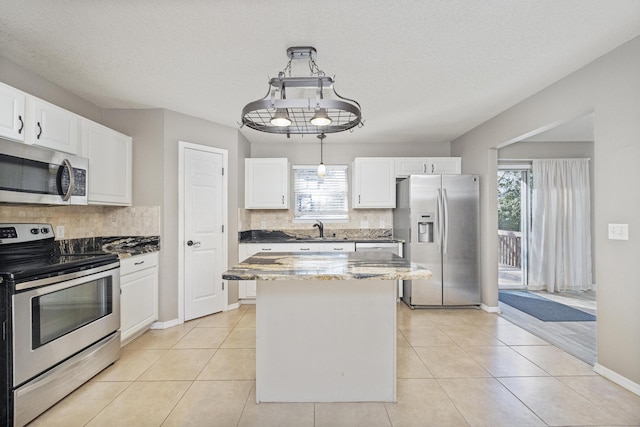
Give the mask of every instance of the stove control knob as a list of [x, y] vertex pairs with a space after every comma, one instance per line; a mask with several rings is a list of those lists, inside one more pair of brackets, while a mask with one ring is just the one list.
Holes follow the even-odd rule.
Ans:
[[40, 233], [38, 232], [41, 231], [37, 228], [33, 228], [30, 230], [31, 234], [32, 234], [36, 235]]
[[50, 233], [49, 232], [49, 229], [45, 227], [40, 229], [41, 233], [46, 234]]

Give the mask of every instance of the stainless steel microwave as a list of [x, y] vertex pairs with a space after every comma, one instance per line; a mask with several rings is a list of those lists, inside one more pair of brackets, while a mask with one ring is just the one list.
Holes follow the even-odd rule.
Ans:
[[20, 143], [0, 139], [0, 203], [15, 203], [61, 205], [88, 205], [88, 159], [64, 153]]

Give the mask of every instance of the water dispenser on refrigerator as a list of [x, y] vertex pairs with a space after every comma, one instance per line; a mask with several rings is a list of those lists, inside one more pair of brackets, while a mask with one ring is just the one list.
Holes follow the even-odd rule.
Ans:
[[434, 213], [423, 213], [423, 214], [419, 214], [417, 219], [418, 225], [417, 229], [418, 233], [418, 243], [434, 243]]

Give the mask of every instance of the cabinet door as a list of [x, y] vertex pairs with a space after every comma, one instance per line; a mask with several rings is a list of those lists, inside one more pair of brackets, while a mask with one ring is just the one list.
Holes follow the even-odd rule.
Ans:
[[426, 174], [429, 161], [429, 158], [415, 157], [409, 157], [405, 158], [395, 158], [395, 178], [402, 178], [410, 176], [408, 175]]
[[429, 163], [427, 166], [428, 173], [433, 174], [461, 174], [461, 157], [435, 157], [433, 158], [429, 158]]
[[28, 96], [27, 98], [28, 112], [27, 141], [31, 141], [35, 145], [73, 154], [78, 154], [78, 137], [79, 117], [75, 114], [49, 103], [34, 97]]
[[24, 93], [7, 85], [0, 83], [0, 137], [22, 142], [25, 142], [25, 101], [26, 97]]
[[150, 253], [121, 260], [121, 271], [120, 283], [121, 295], [120, 302], [121, 324], [121, 342], [125, 343], [145, 330], [158, 318], [158, 253]]
[[89, 173], [89, 192], [88, 196], [90, 204], [130, 206], [132, 201], [132, 139], [128, 136], [122, 134], [92, 121], [84, 119], [81, 122], [81, 133], [80, 156], [88, 158], [90, 162]]
[[121, 284], [121, 340], [125, 341], [133, 335], [152, 324], [157, 318], [157, 299], [154, 298], [157, 285], [157, 274], [155, 268], [147, 268], [147, 269], [122, 277]]
[[353, 204], [354, 208], [395, 208], [395, 160], [392, 158], [357, 158], [354, 160], [353, 185], [353, 193], [354, 197]]
[[245, 209], [289, 209], [289, 166], [287, 158], [252, 158], [250, 159], [245, 159]]

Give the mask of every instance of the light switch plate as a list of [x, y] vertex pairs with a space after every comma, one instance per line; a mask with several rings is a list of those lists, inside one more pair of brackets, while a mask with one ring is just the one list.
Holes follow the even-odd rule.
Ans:
[[386, 228], [386, 222], [384, 220], [380, 220], [379, 224], [379, 228], [383, 229]]
[[56, 229], [55, 234], [58, 239], [60, 239], [64, 237], [65, 233], [64, 234], [65, 228], [65, 227], [61, 225], [57, 226], [56, 225]]
[[369, 228], [369, 222], [367, 221], [360, 221], [360, 228]]
[[608, 238], [611, 240], [629, 240], [628, 224], [608, 224]]
[[267, 226], [267, 222], [265, 221], [261, 221], [261, 229], [264, 230], [265, 230]]

